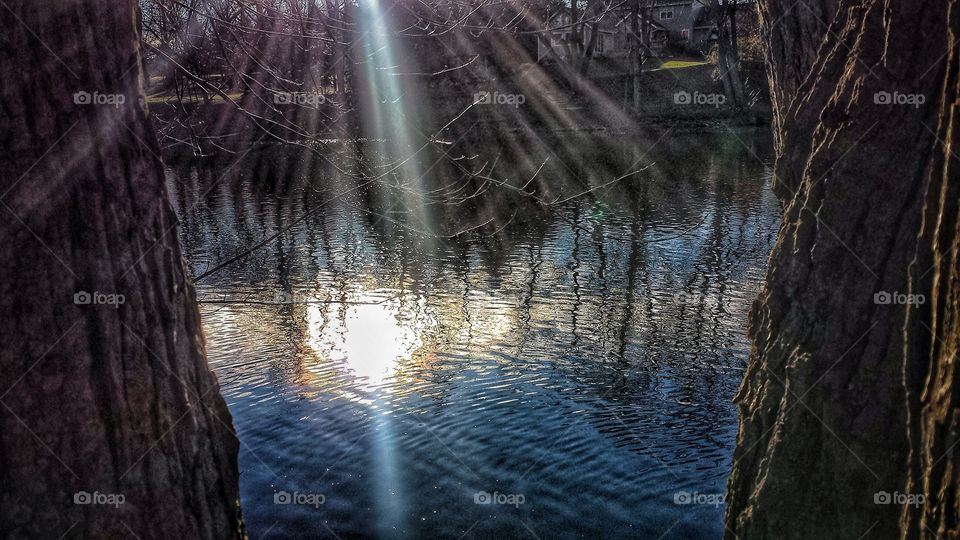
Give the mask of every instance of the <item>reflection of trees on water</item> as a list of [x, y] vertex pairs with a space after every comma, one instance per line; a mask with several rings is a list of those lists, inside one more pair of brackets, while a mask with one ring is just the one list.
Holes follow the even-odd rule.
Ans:
[[[580, 155], [556, 160], [543, 148], [525, 152], [511, 135], [501, 135], [504, 146], [492, 155], [469, 144], [458, 148], [466, 170], [484, 166], [520, 186], [549, 156], [555, 163], [542, 168], [535, 192], [543, 199], [558, 199], [640, 166], [650, 167], [635, 177], [549, 211], [508, 190], [491, 190], [456, 205], [437, 203], [423, 212], [432, 222], [408, 223], [408, 210], [391, 198], [391, 188], [376, 187], [327, 204], [328, 199], [345, 188], [325, 164], [258, 155], [255, 162], [266, 165], [247, 170], [242, 163], [220, 178], [221, 163], [178, 170], [172, 185], [185, 232], [184, 247], [193, 274], [198, 274], [324, 204], [323, 209], [264, 248], [200, 282], [202, 296], [228, 292], [237, 300], [273, 298], [278, 291], [315, 299], [325, 326], [347, 318], [349, 304], [361, 291], [390, 290], [399, 299], [402, 318], [438, 321], [428, 332], [424, 353], [493, 359], [507, 368], [550, 366], [549, 382], [575, 389], [571, 399], [591, 407], [590, 422], [625, 445], [645, 453], [656, 441], [643, 441], [641, 426], [653, 421], [676, 429], [676, 440], [658, 445], [667, 456], [682, 447], [725, 448], [731, 444], [733, 410], [730, 403], [746, 353], [745, 321], [773, 239], [778, 211], [767, 191], [766, 172], [750, 153], [697, 138], [669, 137], [639, 143], [566, 139], [559, 148], [576, 148]], [[310, 357], [303, 344], [308, 332], [304, 304], [250, 307], [243, 304], [224, 307], [246, 323], [250, 341], [265, 333], [293, 346], [296, 363]], [[442, 368], [409, 371], [409, 386], [423, 388], [435, 405], [448, 401], [446, 383], [458, 373]], [[445, 160], [423, 180], [429, 191], [441, 189], [444, 178], [454, 178], [463, 193], [477, 192], [485, 181], [465, 177]], [[304, 380], [303, 366], [265, 360], [247, 370], [276, 370], [274, 377]], [[495, 224], [458, 237], [429, 236], [417, 231], [454, 231], [465, 221]]]

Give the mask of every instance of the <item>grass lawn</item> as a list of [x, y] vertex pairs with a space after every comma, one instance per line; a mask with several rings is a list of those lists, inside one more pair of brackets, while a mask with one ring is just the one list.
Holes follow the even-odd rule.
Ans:
[[659, 69], [679, 69], [700, 66], [705, 65], [709, 62], [703, 61], [681, 60], [669, 60], [662, 63]]

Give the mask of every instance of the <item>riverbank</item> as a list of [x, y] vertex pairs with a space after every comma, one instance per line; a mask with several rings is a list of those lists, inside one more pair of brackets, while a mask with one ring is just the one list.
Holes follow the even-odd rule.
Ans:
[[[574, 133], [603, 133], [613, 135], [632, 135], [658, 129], [677, 129], [693, 131], [769, 125], [771, 114], [762, 66], [747, 62], [741, 67], [747, 98], [746, 106], [736, 110], [726, 97], [713, 65], [703, 61], [681, 60], [661, 61], [645, 70], [640, 80], [640, 102], [637, 108], [628, 97], [628, 80], [600, 62], [593, 68], [596, 75], [588, 84], [574, 90], [564, 85], [555, 68], [531, 65], [494, 80], [478, 80], [414, 76], [398, 81], [397, 99], [376, 101], [361, 90], [353, 93], [277, 93], [261, 95], [225, 92], [208, 96], [179, 97], [155, 90], [148, 99], [151, 113], [165, 146], [184, 145], [195, 147], [201, 153], [215, 152], [219, 148], [241, 148], [258, 141], [301, 142], [386, 137], [398, 135], [383, 119], [395, 118], [413, 139], [448, 138], [475, 129], [501, 132]], [[372, 107], [374, 102], [379, 109], [373, 117], [356, 113]]]

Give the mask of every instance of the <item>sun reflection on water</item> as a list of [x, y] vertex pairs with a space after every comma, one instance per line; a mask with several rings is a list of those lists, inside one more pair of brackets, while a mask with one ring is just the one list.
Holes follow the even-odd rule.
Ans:
[[426, 303], [424, 299], [385, 297], [384, 293], [361, 293], [352, 298], [348, 304], [310, 304], [305, 312], [308, 326], [307, 344], [317, 355], [317, 364], [307, 368], [323, 378], [322, 374], [330, 372], [331, 367], [336, 368], [352, 382], [352, 387], [368, 391], [390, 391], [395, 388], [404, 368], [414, 361], [418, 351], [424, 346], [424, 335], [433, 323], [433, 318], [426, 314]]

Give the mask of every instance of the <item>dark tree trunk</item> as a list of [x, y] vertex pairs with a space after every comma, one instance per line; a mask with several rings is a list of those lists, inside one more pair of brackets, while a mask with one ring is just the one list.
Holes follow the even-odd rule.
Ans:
[[[0, 373], [0, 533], [5, 538], [237, 538], [243, 536], [238, 503], [237, 441], [215, 377], [208, 368], [194, 290], [186, 275], [176, 232], [177, 221], [166, 195], [163, 170], [142, 92], [137, 13], [135, 0], [6, 1], [0, 12], [4, 46], [0, 48], [0, 148], [0, 212], [3, 216], [0, 262], [3, 351]], [[87, 303], [79, 292], [98, 293]]]
[[767, 59], [776, 65], [769, 65], [767, 70], [773, 111], [774, 135], [778, 152], [782, 153], [781, 129], [782, 117], [797, 94], [799, 86], [810, 72], [817, 55], [817, 50], [827, 32], [827, 23], [833, 20], [838, 11], [837, 0], [803, 0], [803, 4], [793, 4], [768, 0], [759, 0], [758, 5], [762, 35], [766, 36], [765, 44]]
[[719, 21], [720, 19], [718, 54], [720, 76], [729, 102], [737, 111], [744, 106], [744, 90], [739, 71], [739, 61], [736, 51], [735, 14], [733, 0], [721, 0]]
[[[785, 204], [784, 221], [771, 259], [765, 288], [751, 315], [752, 354], [737, 400], [742, 418], [728, 490], [726, 522], [728, 538], [958, 538], [957, 460], [960, 411], [955, 369], [960, 341], [960, 291], [958, 209], [960, 189], [953, 148], [960, 59], [953, 43], [960, 30], [957, 1], [884, 2], [877, 0], [806, 1], [783, 12], [790, 2], [761, 1], [778, 136], [775, 189]], [[886, 294], [923, 295], [923, 303], [903, 304], [905, 296], [886, 304]], [[917, 505], [896, 504], [909, 496]]]
[[630, 47], [629, 51], [630, 73], [629, 85], [630, 93], [630, 101], [634, 111], [638, 111], [640, 106], [640, 83], [642, 67], [641, 56], [640, 15], [640, 0], [630, 0]]
[[733, 56], [739, 61], [738, 31], [737, 10], [737, 0], [730, 0], [727, 4], [728, 12], [727, 16], [730, 22], [730, 38]]
[[570, 0], [570, 10], [572, 26], [570, 28], [570, 38], [567, 44], [569, 63], [573, 71], [575, 71], [583, 49], [583, 23], [578, 22], [580, 18], [578, 7], [578, 0]]
[[587, 81], [585, 80], [589, 73], [589, 70], [600, 34], [599, 27], [599, 23], [594, 22], [590, 28], [591, 32], [591, 36], [582, 54], [581, 62], [579, 68], [579, 74], [583, 86], [586, 86]]

